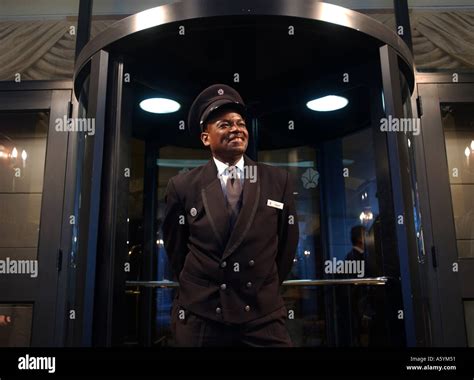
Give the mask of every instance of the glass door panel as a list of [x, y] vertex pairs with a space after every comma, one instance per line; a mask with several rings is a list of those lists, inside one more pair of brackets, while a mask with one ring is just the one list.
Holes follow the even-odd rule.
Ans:
[[68, 116], [68, 102], [71, 98], [71, 90], [21, 90], [22, 85], [28, 89], [28, 84], [19, 84], [17, 91], [0, 91], [0, 346], [49, 346], [60, 340], [61, 331], [55, 329], [57, 318], [56, 312], [58, 269], [58, 256], [63, 218], [62, 213], [66, 165], [68, 133], [55, 130], [56, 121]]
[[37, 256], [37, 252], [39, 233], [41, 204], [49, 118], [49, 112], [11, 112], [5, 111], [0, 113], [0, 252], [0, 259], [22, 259], [34, 260]]
[[459, 258], [474, 258], [474, 123], [472, 113], [474, 107], [474, 103], [441, 103], [440, 106], [444, 133], [452, 199], [457, 245]]

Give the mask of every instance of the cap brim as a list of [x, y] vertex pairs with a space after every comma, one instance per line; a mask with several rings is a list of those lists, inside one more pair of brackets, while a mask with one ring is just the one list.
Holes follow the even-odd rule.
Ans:
[[246, 109], [244, 105], [238, 102], [233, 101], [226, 99], [222, 99], [214, 102], [206, 108], [201, 117], [200, 122], [200, 127], [202, 131], [203, 126], [206, 121], [211, 115], [213, 113], [224, 106], [235, 109], [243, 116], [246, 117]]

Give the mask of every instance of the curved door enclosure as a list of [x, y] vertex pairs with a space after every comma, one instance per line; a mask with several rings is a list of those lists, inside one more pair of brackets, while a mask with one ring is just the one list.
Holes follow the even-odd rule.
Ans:
[[[255, 160], [286, 169], [294, 175], [300, 238], [292, 272], [281, 288], [289, 312], [288, 325], [295, 346], [410, 346], [431, 344], [422, 326], [430, 319], [429, 307], [417, 283], [423, 279], [418, 264], [424, 259], [423, 222], [419, 210], [416, 177], [412, 163], [417, 135], [416, 123], [397, 127], [394, 120], [411, 119], [411, 95], [414, 83], [412, 58], [408, 48], [393, 32], [368, 17], [340, 7], [313, 1], [241, 1], [237, 2], [195, 1], [161, 6], [121, 20], [89, 42], [80, 55], [76, 66], [75, 88], [84, 117], [95, 119], [95, 133], [83, 139], [82, 187], [77, 195], [78, 219], [75, 277], [83, 286], [71, 285], [71, 295], [84, 306], [81, 319], [69, 334], [82, 344], [125, 345], [172, 345], [169, 330], [171, 300], [177, 284], [171, 281], [161, 228], [164, 212], [164, 192], [170, 177], [206, 163], [211, 157], [196, 133], [187, 129], [187, 111], [199, 91], [214, 83], [224, 83], [238, 89], [249, 109], [249, 146], [246, 154]], [[351, 248], [351, 231], [355, 226], [363, 226], [367, 259], [364, 268], [340, 268]], [[178, 112], [156, 115], [140, 109], [140, 101], [152, 97], [170, 98], [181, 104]], [[332, 112], [314, 112], [307, 107], [307, 101], [334, 94], [348, 100], [346, 107]]]

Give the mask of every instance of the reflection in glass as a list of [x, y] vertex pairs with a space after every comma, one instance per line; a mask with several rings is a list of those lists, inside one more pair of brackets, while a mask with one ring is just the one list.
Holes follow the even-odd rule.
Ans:
[[[407, 163], [406, 169], [409, 175], [411, 195], [411, 203], [413, 215], [414, 231], [408, 229], [407, 231], [409, 235], [415, 234], [414, 239], [416, 242], [416, 246], [419, 263], [424, 263], [426, 259], [426, 255], [423, 230], [424, 226], [422, 221], [419, 188], [415, 161], [416, 149], [416, 144], [414, 143], [420, 132], [420, 130], [415, 128], [411, 131], [404, 132], [403, 139], [405, 144], [403, 148], [406, 149], [408, 162]], [[413, 113], [411, 107], [411, 102], [410, 91], [404, 75], [400, 73], [400, 79], [403, 102], [403, 114], [405, 118], [415, 120], [418, 124], [418, 119], [413, 119]]]
[[[373, 277], [383, 275], [382, 263], [383, 255], [381, 244], [379, 202], [378, 200], [373, 137], [373, 132], [370, 127], [339, 138], [322, 143], [324, 167], [322, 183], [323, 198], [326, 205], [327, 245], [327, 260], [338, 261], [358, 261], [361, 266], [355, 271], [340, 273], [332, 271], [325, 271], [325, 278], [350, 278]], [[336, 345], [354, 347], [380, 345], [386, 343], [388, 336], [383, 322], [384, 318], [386, 297], [383, 288], [368, 286], [355, 286], [338, 286], [328, 290], [329, 304], [336, 316], [334, 324]]]
[[451, 193], [458, 251], [458, 257], [463, 258], [474, 257], [474, 148], [474, 120], [472, 116], [472, 109], [474, 105], [471, 103], [441, 103], [440, 106], [445, 139], [446, 150], [451, 188]]
[[[131, 142], [131, 174], [129, 188], [128, 217], [127, 221], [128, 227], [128, 258], [127, 262], [131, 268], [126, 277], [126, 281], [137, 281], [150, 280], [144, 277], [143, 271], [145, 263], [144, 251], [145, 233], [145, 224], [153, 222], [145, 220], [145, 213], [144, 194], [151, 189], [145, 189], [145, 175], [148, 175], [150, 170], [156, 170], [156, 199], [157, 203], [156, 216], [156, 231], [153, 241], [155, 242], [152, 254], [153, 267], [151, 280], [160, 281], [173, 280], [163, 242], [161, 226], [165, 210], [164, 196], [169, 179], [178, 174], [204, 164], [210, 159], [210, 154], [207, 150], [166, 146], [159, 148], [149, 148], [156, 149], [156, 157], [155, 168], [146, 165], [146, 144], [144, 140], [133, 138]], [[146, 303], [147, 297], [151, 297], [152, 329], [152, 345], [168, 345], [170, 336], [170, 318], [171, 306], [174, 295], [174, 289], [168, 288], [156, 289], [149, 293], [142, 287], [127, 287], [126, 293], [127, 327], [125, 343], [129, 345], [139, 344], [141, 324], [146, 319], [142, 313], [141, 304]]]
[[[81, 217], [87, 207], [83, 199], [87, 199], [87, 193], [89, 189], [87, 185], [90, 175], [88, 171], [88, 160], [93, 160], [93, 150], [94, 136], [87, 137], [87, 133], [75, 133], [77, 139], [76, 150], [74, 154], [74, 158], [76, 166], [75, 170], [74, 187], [74, 198], [71, 213], [76, 218], [75, 223], [70, 225], [70, 235], [68, 236], [71, 248], [66, 261], [68, 264], [67, 295], [69, 304], [72, 305], [76, 304], [76, 299], [82, 299], [83, 287], [77, 286], [78, 274], [80, 266], [79, 258], [86, 255], [79, 255], [79, 250], [86, 251], [87, 243], [87, 231], [85, 227], [85, 223], [81, 221]], [[90, 78], [88, 74], [78, 97], [78, 118], [86, 118], [87, 114]], [[69, 318], [66, 318], [65, 322], [66, 326], [67, 338], [68, 345], [72, 345], [74, 340], [74, 335], [79, 329], [79, 325]]]
[[312, 279], [316, 277], [316, 259], [321, 257], [321, 248], [317, 244], [318, 240], [312, 237], [320, 235], [319, 184], [320, 179], [316, 159], [316, 149], [305, 146], [296, 148], [269, 150], [261, 150], [258, 154], [258, 161], [265, 164], [279, 167], [290, 172], [296, 181], [293, 185], [299, 224], [300, 236], [300, 241], [297, 250], [293, 268], [287, 279]]
[[5, 304], [0, 304], [0, 347], [29, 347], [30, 345], [33, 306], [29, 305]]
[[49, 117], [48, 112], [0, 112], [0, 258], [35, 259], [38, 242], [42, 193]]
[[464, 303], [465, 321], [467, 333], [468, 347], [474, 347], [474, 301], [472, 300], [466, 300], [462, 303]]
[[[158, 172], [157, 177], [158, 184], [157, 189], [157, 220], [156, 251], [157, 259], [155, 280], [173, 280], [166, 252], [164, 248], [161, 227], [164, 216], [166, 204], [164, 198], [168, 182], [170, 178], [180, 173], [189, 171], [194, 168], [205, 164], [211, 158], [211, 154], [208, 150], [200, 149], [184, 148], [173, 146], [166, 146], [159, 149], [156, 163]], [[156, 304], [154, 316], [154, 328], [153, 332], [154, 340], [161, 345], [167, 342], [166, 338], [170, 336], [169, 331], [171, 306], [174, 296], [174, 289], [167, 288], [156, 292]]]
[[[258, 151], [258, 161], [265, 164], [279, 167], [290, 172], [296, 182], [293, 186], [300, 233], [299, 240], [293, 267], [287, 279], [313, 279], [321, 277], [322, 267], [322, 253], [320, 237], [321, 231], [320, 216], [320, 175], [317, 160], [317, 150], [309, 146], [302, 146], [295, 148], [263, 150]], [[287, 326], [295, 346], [319, 346], [327, 344], [325, 325], [324, 296], [322, 289], [312, 287], [304, 288], [294, 287], [282, 287], [281, 292], [287, 308], [295, 316]]]

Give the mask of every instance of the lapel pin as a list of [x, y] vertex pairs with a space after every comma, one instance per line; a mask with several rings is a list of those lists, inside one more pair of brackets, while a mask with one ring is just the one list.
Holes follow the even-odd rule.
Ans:
[[194, 208], [191, 208], [190, 213], [192, 217], [193, 215], [193, 217], [197, 215], [197, 211], [196, 208], [192, 207]]

